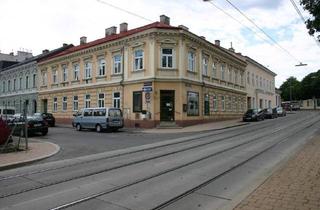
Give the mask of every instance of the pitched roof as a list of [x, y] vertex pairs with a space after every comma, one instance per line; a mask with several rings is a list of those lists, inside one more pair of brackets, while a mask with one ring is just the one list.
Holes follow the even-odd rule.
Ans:
[[109, 35], [103, 38], [98, 39], [87, 43], [72, 47], [59, 53], [52, 56], [46, 57], [47, 58], [41, 60], [40, 62], [57, 57], [58, 57], [72, 53], [78, 51], [92, 47], [101, 44], [111, 41], [115, 40], [132, 35], [146, 30], [154, 28], [163, 29], [181, 29], [181, 28], [168, 25], [161, 22], [155, 22], [150, 24], [123, 32], [119, 33], [120, 34]]

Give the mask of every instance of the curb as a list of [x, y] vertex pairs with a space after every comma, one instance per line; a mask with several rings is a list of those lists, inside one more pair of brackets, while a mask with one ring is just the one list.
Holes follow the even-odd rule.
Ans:
[[60, 151], [60, 146], [56, 144], [49, 142], [39, 140], [35, 140], [35, 141], [40, 142], [42, 142], [50, 144], [55, 147], [55, 150], [53, 152], [37, 157], [30, 159], [27, 160], [14, 162], [2, 165], [1, 167], [0, 165], [0, 171], [2, 171], [15, 168], [24, 166], [28, 164], [36, 162], [50, 157], [56, 154]]

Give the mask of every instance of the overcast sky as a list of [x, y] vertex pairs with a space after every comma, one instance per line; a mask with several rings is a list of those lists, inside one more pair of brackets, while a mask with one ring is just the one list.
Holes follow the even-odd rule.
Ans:
[[[43, 49], [54, 49], [63, 45], [61, 43], [71, 43], [78, 46], [80, 36], [87, 36], [89, 42], [104, 37], [104, 29], [114, 25], [118, 27], [120, 23], [127, 22], [130, 29], [150, 23], [150, 21], [131, 15], [102, 3], [103, 1], [137, 14], [153, 22], [158, 21], [161, 14], [165, 14], [171, 18], [171, 25], [176, 26], [182, 24], [188, 27], [190, 31], [200, 36], [204, 36], [211, 42], [220, 38], [222, 47], [229, 48], [231, 41], [236, 51], [249, 56], [264, 65], [277, 74], [275, 86], [279, 87], [289, 76], [295, 76], [300, 80], [309, 73], [320, 70], [320, 47], [313, 38], [308, 35], [307, 30], [289, 0], [230, 0], [237, 6], [260, 27], [268, 33], [284, 50], [268, 43], [272, 42], [262, 34], [256, 35], [245, 27], [229, 17], [209, 3], [198, 0], [99, 0], [52, 0], [0, 0], [0, 22], [1, 26], [0, 41], [0, 49], [2, 53], [15, 52], [22, 49], [32, 51], [34, 55], [40, 54]], [[214, 0], [212, 2], [234, 17], [239, 21], [253, 30], [257, 31], [253, 26], [224, 0]], [[304, 67], [294, 67], [299, 61], [309, 64]], [[306, 18], [309, 14], [303, 11], [297, 0], [295, 1]], [[291, 54], [286, 53], [285, 50]]]

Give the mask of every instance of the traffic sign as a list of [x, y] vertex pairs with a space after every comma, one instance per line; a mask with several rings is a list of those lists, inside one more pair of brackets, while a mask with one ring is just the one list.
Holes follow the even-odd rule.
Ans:
[[152, 92], [152, 87], [146, 86], [147, 87], [143, 87], [142, 90], [144, 92]]

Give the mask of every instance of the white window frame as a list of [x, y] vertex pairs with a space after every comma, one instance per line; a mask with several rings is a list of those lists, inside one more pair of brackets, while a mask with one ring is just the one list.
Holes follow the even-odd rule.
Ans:
[[209, 58], [207, 56], [203, 56], [202, 59], [202, 75], [207, 76], [208, 76], [208, 66]]
[[121, 74], [122, 72], [122, 55], [120, 54], [115, 54], [113, 57], [113, 74], [118, 75], [116, 74]]
[[218, 110], [218, 100], [217, 95], [213, 95], [213, 109], [216, 113]]
[[16, 91], [17, 87], [16, 88], [17, 84], [16, 86], [17, 82], [16, 77], [13, 81], [13, 91]]
[[105, 76], [106, 74], [106, 62], [105, 58], [101, 58], [103, 57], [99, 58], [98, 59], [98, 72], [97, 70], [98, 76]]
[[63, 96], [62, 99], [62, 111], [65, 112], [67, 111], [67, 96]]
[[[174, 48], [170, 47], [165, 47], [161, 48], [161, 59], [160, 64], [161, 62], [161, 68], [169, 69], [173, 69], [175, 65], [174, 58], [175, 60], [174, 52]], [[166, 49], [171, 50], [171, 54], [169, 54], [163, 53], [164, 49], [165, 51]], [[165, 64], [167, 65], [164, 65], [163, 58], [165, 58], [166, 63]], [[171, 66], [169, 66], [169, 61], [171, 57]]]
[[[42, 84], [43, 86], [47, 85], [47, 71], [43, 71], [41, 72]], [[22, 82], [22, 78], [20, 78], [20, 79], [19, 83], [20, 82], [19, 87], [21, 90], [22, 84], [21, 86]]]
[[53, 100], [53, 112], [57, 112], [58, 110], [58, 101], [57, 97], [54, 97]]
[[[84, 101], [85, 101], [84, 106], [85, 104], [85, 108], [90, 108], [91, 106], [91, 95], [89, 94], [85, 94]], [[88, 96], [90, 97], [87, 97]]]
[[225, 111], [225, 96], [221, 96], [221, 110], [224, 111]]
[[80, 71], [80, 67], [78, 63], [74, 63], [76, 64], [73, 64], [73, 80], [78, 81], [80, 78], [80, 74], [79, 76]]
[[213, 62], [212, 65], [212, 76], [213, 78], [217, 78], [217, 66], [216, 62]]
[[68, 80], [68, 69], [66, 64], [65, 64], [63, 65], [62, 66], [62, 82], [67, 82]]
[[221, 64], [220, 69], [221, 67], [221, 80], [225, 80], [225, 64]]
[[[36, 88], [37, 84], [36, 86], [37, 82], [36, 84], [37, 75], [35, 74], [33, 74], [33, 88]], [[15, 87], [14, 88], [15, 90]]]
[[105, 107], [105, 94], [103, 93], [98, 93], [98, 97], [97, 95], [98, 100], [97, 103], [99, 108]]
[[[73, 111], [78, 111], [79, 107], [79, 99], [78, 95], [76, 95], [74, 96], [73, 97]], [[76, 100], [75, 98], [76, 97]]]
[[[117, 91], [118, 92], [113, 92], [112, 96], [113, 96], [112, 100], [113, 104], [113, 107], [117, 108], [121, 108], [121, 92]], [[116, 97], [115, 94], [118, 93], [119, 95], [119, 97]]]
[[[144, 69], [144, 51], [141, 49], [137, 49], [135, 50], [134, 51], [134, 59], [133, 63], [134, 61], [133, 66], [134, 67], [133, 70], [135, 71], [139, 71]], [[141, 54], [137, 55], [137, 52], [141, 52]]]
[[86, 61], [85, 64], [84, 69], [84, 73], [85, 79], [91, 79], [92, 77], [92, 63], [90, 61]]
[[196, 56], [194, 51], [189, 51], [188, 54], [188, 71], [195, 72], [195, 66], [196, 60]]
[[58, 82], [58, 73], [57, 69], [53, 69], [52, 72], [52, 82], [53, 84], [57, 84]]
[[29, 76], [26, 76], [25, 88], [28, 89], [29, 89]]
[[7, 88], [9, 93], [11, 90], [11, 80], [8, 80], [7, 85], [8, 87]]

